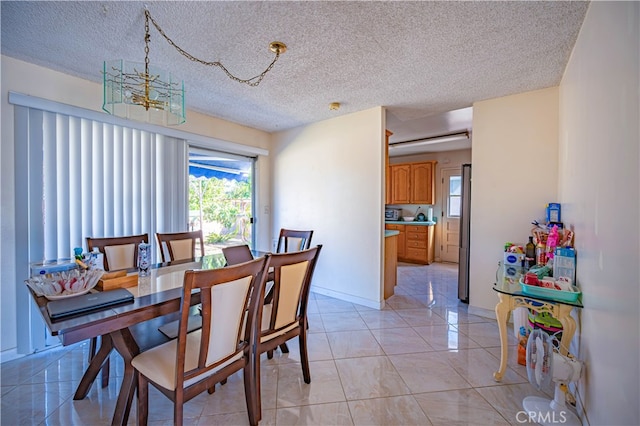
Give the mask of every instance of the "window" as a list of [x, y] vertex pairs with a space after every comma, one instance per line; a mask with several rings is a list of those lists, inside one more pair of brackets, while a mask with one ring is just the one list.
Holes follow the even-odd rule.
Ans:
[[460, 217], [461, 209], [461, 190], [462, 186], [461, 182], [461, 176], [450, 176], [449, 179], [448, 211], [448, 217]]

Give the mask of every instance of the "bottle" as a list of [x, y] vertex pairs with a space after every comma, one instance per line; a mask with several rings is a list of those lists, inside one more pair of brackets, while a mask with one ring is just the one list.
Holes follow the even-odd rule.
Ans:
[[100, 250], [96, 247], [94, 247], [93, 252], [90, 253], [89, 264], [89, 269], [96, 270], [104, 270], [104, 263], [103, 254], [98, 251]]
[[558, 226], [554, 225], [551, 230], [547, 239], [546, 246], [546, 255], [548, 259], [553, 259], [555, 250], [559, 240]]
[[149, 276], [149, 271], [151, 258], [150, 249], [151, 245], [142, 241], [138, 246], [138, 261], [139, 277]]
[[519, 340], [517, 354], [517, 361], [519, 365], [526, 366], [526, 349], [528, 337], [526, 333], [526, 330], [524, 326], [521, 326], [519, 330]]
[[527, 263], [527, 270], [536, 264], [536, 247], [534, 243], [533, 242], [533, 237], [529, 235], [529, 240], [525, 247], [525, 255]]
[[536, 248], [536, 265], [539, 266], [545, 266], [547, 262], [546, 251], [546, 241], [539, 240], [537, 245]]

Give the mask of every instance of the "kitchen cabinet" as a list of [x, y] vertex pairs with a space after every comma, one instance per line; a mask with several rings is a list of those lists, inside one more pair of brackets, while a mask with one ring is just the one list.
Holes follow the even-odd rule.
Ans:
[[399, 230], [398, 241], [398, 260], [411, 263], [428, 264], [433, 263], [435, 257], [434, 238], [434, 226], [412, 225], [386, 224], [385, 229]]
[[411, 202], [414, 204], [435, 204], [434, 177], [434, 162], [423, 162], [411, 164], [411, 179], [410, 183], [411, 191]]
[[393, 133], [386, 129], [385, 136], [385, 204], [392, 204], [392, 196], [391, 173], [389, 163], [389, 138]]
[[411, 177], [411, 166], [407, 164], [390, 165], [391, 173], [392, 192], [391, 196], [392, 200], [391, 204], [406, 204], [411, 203], [410, 181]]
[[397, 253], [398, 238], [397, 234], [392, 236], [385, 236], [385, 245], [384, 268], [384, 289], [383, 294], [385, 300], [394, 294], [394, 289], [397, 283], [397, 262], [398, 258]]
[[406, 247], [405, 240], [406, 242], [405, 234], [406, 236], [405, 229], [405, 225], [386, 224], [384, 229], [391, 230], [395, 230], [399, 231], [399, 235], [397, 237], [397, 258], [404, 258], [405, 254], [405, 245]]
[[390, 164], [391, 188], [391, 203], [386, 204], [435, 204], [435, 183], [434, 174], [436, 161], [429, 161], [425, 162]]

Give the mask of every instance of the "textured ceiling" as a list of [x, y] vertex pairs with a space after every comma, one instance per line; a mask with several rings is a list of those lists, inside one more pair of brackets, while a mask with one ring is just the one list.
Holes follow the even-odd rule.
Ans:
[[[476, 101], [558, 85], [589, 4], [585, 2], [327, 2], [323, 1], [301, 2], [152, 1], [146, 2], [1, 2], [1, 34], [2, 54], [97, 82], [101, 81], [102, 61], [114, 59], [144, 61], [144, 4], [169, 37], [188, 52], [203, 60], [220, 61], [237, 76], [247, 78], [260, 73], [273, 59], [267, 45], [276, 39], [285, 43], [289, 48], [258, 87], [251, 87], [229, 80], [221, 70], [192, 62], [180, 55], [151, 26], [150, 63], [170, 70], [185, 81], [187, 108], [269, 132], [282, 130], [382, 105], [387, 108], [387, 127], [394, 132], [391, 141], [414, 139], [470, 127], [470, 114], [449, 114], [455, 110], [466, 111]], [[337, 111], [329, 111], [328, 104], [339, 101], [343, 106]]]

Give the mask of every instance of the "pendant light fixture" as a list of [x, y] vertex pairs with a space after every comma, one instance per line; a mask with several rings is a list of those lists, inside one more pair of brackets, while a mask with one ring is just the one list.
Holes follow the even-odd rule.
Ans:
[[130, 62], [123, 60], [105, 61], [103, 65], [103, 110], [110, 114], [129, 119], [163, 125], [178, 125], [184, 123], [186, 119], [185, 108], [185, 95], [184, 82], [167, 71], [151, 65], [149, 59], [150, 21], [165, 40], [181, 54], [192, 61], [205, 65], [221, 68], [226, 75], [233, 80], [253, 87], [258, 86], [265, 76], [273, 67], [280, 55], [286, 51], [286, 44], [277, 41], [270, 43], [269, 48], [276, 56], [263, 72], [249, 79], [242, 79], [235, 76], [220, 61], [205, 61], [197, 58], [187, 52], [170, 39], [151, 16], [149, 11], [145, 8], [145, 63]]

